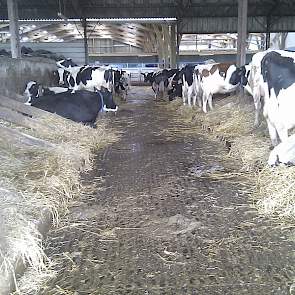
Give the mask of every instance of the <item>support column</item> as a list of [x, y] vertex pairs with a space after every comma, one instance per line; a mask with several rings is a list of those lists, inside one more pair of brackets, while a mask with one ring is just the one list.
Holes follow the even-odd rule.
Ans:
[[18, 13], [17, 0], [7, 0], [7, 4], [9, 21], [10, 39], [11, 48], [12, 58], [20, 58], [21, 56], [20, 43], [19, 32], [18, 17]]
[[170, 42], [171, 44], [170, 38], [169, 29], [168, 25], [162, 25], [162, 29], [164, 40], [164, 68], [169, 68], [169, 56], [171, 60], [169, 46], [170, 48]]
[[85, 60], [85, 64], [86, 66], [89, 62], [88, 44], [87, 33], [87, 23], [86, 18], [83, 18], [82, 22], [83, 30], [84, 47]]
[[164, 43], [162, 31], [158, 25], [154, 24], [152, 25], [156, 35], [157, 52], [158, 54], [158, 61], [160, 64], [161, 69], [163, 66], [164, 68], [164, 54], [165, 56], [164, 49]]
[[271, 23], [270, 16], [267, 16], [266, 19], [266, 33], [265, 46], [265, 50], [269, 49], [270, 47], [270, 31]]
[[177, 52], [176, 45], [176, 25], [174, 24], [173, 23], [170, 27], [170, 64], [171, 68], [175, 68], [177, 67], [176, 62], [177, 64], [176, 57], [176, 50]]
[[177, 44], [176, 53], [177, 65], [178, 67], [179, 60], [180, 50], [179, 50], [182, 37], [182, 35], [177, 29], [177, 34], [176, 38], [177, 36], [176, 40], [177, 38], [176, 46]]
[[246, 55], [247, 27], [247, 22], [248, 4], [248, 0], [238, 0], [238, 30], [237, 51], [237, 65], [240, 66], [245, 65], [246, 61]]

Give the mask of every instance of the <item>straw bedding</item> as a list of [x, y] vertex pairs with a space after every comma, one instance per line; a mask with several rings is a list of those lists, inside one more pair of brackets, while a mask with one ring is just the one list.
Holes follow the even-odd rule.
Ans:
[[295, 167], [282, 166], [274, 168], [267, 167], [267, 161], [269, 154], [270, 142], [265, 119], [257, 130], [253, 128], [254, 118], [254, 107], [250, 97], [249, 103], [239, 103], [237, 96], [230, 96], [225, 98], [214, 101], [214, 109], [206, 114], [202, 113], [199, 108], [191, 108], [182, 105], [182, 101], [178, 99], [169, 104], [166, 108], [169, 111], [173, 111], [180, 115], [178, 120], [188, 123], [193, 128], [198, 125], [202, 130], [209, 131], [210, 135], [226, 141], [230, 145], [229, 156], [236, 164], [235, 169], [239, 168], [240, 171], [246, 173], [247, 177], [255, 188], [252, 193], [254, 199], [258, 209], [263, 214], [271, 215], [277, 217], [294, 221], [295, 215]]
[[[0, 194], [1, 198], [0, 207], [0, 289], [2, 283], [5, 288], [5, 281], [9, 276], [14, 275], [14, 270], [16, 259], [19, 255], [27, 266], [31, 266], [31, 270], [40, 275], [42, 279], [50, 275], [46, 269], [48, 262], [43, 250], [41, 235], [38, 230], [38, 221], [40, 217], [50, 216], [54, 225], [58, 225], [59, 217], [65, 213], [70, 202], [77, 196], [83, 194], [84, 190], [80, 181], [80, 173], [91, 169], [93, 152], [118, 139], [118, 133], [108, 127], [108, 120], [102, 118], [98, 123], [96, 129], [72, 122], [56, 116], [50, 115], [37, 120], [42, 123], [39, 128], [28, 129], [2, 121], [0, 124], [12, 128], [17, 129], [22, 132], [47, 141], [49, 143], [48, 147], [32, 146], [23, 145], [21, 142], [13, 144], [3, 139], [0, 143]], [[31, 287], [31, 292], [36, 292], [36, 286], [26, 286], [26, 295]]]

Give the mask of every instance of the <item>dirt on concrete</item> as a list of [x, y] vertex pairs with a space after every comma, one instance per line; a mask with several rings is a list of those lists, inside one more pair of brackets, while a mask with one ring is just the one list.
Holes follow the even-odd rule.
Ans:
[[[126, 104], [121, 105], [120, 110], [113, 120], [113, 126], [123, 132], [122, 139], [96, 156], [96, 169], [84, 177], [86, 182], [97, 183], [97, 190], [89, 195], [82, 197], [72, 208], [60, 228], [51, 231], [47, 240], [46, 253], [55, 264], [56, 277], [43, 286], [40, 294], [98, 294], [102, 295], [147, 294], [180, 295], [243, 294], [276, 295], [292, 294], [295, 270], [294, 257], [294, 228], [282, 226], [275, 221], [259, 215], [248, 196], [254, 185], [239, 173], [235, 164], [228, 159], [226, 149], [218, 142], [205, 136], [201, 131], [187, 132], [191, 126], [175, 120], [176, 114], [166, 111], [164, 106], [167, 102], [154, 102], [150, 89], [145, 87], [134, 87]], [[169, 128], [179, 132], [167, 134]]]

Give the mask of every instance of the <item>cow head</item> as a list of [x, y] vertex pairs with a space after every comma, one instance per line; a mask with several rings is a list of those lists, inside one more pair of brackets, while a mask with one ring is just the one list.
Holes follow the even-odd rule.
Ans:
[[69, 73], [65, 71], [67, 70], [65, 70], [61, 68], [56, 69], [58, 70], [53, 71], [53, 75], [55, 79], [55, 82], [60, 85], [65, 85], [65, 78], [64, 80], [65, 73]]
[[152, 84], [154, 80], [153, 77], [154, 79], [154, 73], [152, 72], [148, 72], [150, 73], [141, 73], [144, 77], [144, 82], [148, 82]]
[[146, 78], [147, 74], [146, 73], [142, 73], [140, 74], [144, 76], [144, 82], [146, 82]]
[[43, 95], [43, 88], [40, 84], [35, 81], [31, 81], [27, 83], [24, 93], [24, 97], [25, 95], [28, 99], [25, 104], [30, 105], [31, 105], [32, 101], [33, 100], [37, 98], [38, 98]]
[[68, 58], [66, 59], [64, 59], [56, 62], [56, 65], [61, 68], [69, 68], [77, 66], [77, 64], [76, 64], [71, 60], [73, 59]]
[[120, 81], [124, 88], [127, 88], [129, 85], [129, 78], [130, 80], [129, 74], [124, 71], [122, 71], [122, 75]]
[[232, 73], [230, 77], [229, 82], [230, 84], [235, 85], [242, 84], [240, 85], [246, 86], [248, 82], [248, 80], [246, 76], [246, 70], [245, 66], [241, 66], [243, 67], [237, 67]]
[[103, 110], [106, 111], [116, 112], [118, 110], [118, 106], [114, 102], [112, 93], [103, 87], [102, 86], [100, 93], [102, 94], [103, 102]]

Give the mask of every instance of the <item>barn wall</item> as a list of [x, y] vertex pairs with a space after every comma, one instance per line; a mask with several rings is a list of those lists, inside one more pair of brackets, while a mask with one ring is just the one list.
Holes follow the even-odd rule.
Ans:
[[[141, 55], [127, 56], [123, 56], [109, 55], [105, 54], [100, 56], [90, 56], [90, 60], [92, 63], [113, 64], [123, 64], [126, 68], [128, 63], [130, 67], [135, 67], [135, 64], [158, 64], [158, 55], [149, 55], [145, 56]], [[231, 62], [236, 63], [236, 54], [231, 53], [217, 54], [213, 55], [208, 53], [209, 54], [197, 55], [187, 55], [189, 54], [183, 55], [181, 54], [178, 58], [179, 64], [192, 63], [197, 63], [202, 62], [209, 59], [213, 59], [217, 62]], [[253, 54], [249, 53], [247, 56], [247, 62], [250, 62]]]
[[[83, 41], [78, 40], [80, 41], [68, 42], [50, 42], [30, 43], [24, 42], [26, 43], [21, 43], [21, 46], [29, 47], [33, 49], [34, 50], [42, 49], [52, 51], [50, 52], [56, 53], [60, 55], [64, 55], [66, 58], [70, 58], [75, 62], [80, 65], [84, 65], [85, 56], [84, 51], [84, 45]], [[10, 50], [10, 44], [6, 43], [8, 44], [0, 44], [0, 49], [4, 48], [2, 49]]]
[[53, 75], [53, 71], [57, 69], [54, 61], [46, 59], [40, 58], [33, 58], [15, 59], [4, 57], [0, 57], [0, 93], [4, 95], [8, 95], [12, 93], [16, 93], [23, 94], [25, 87], [26, 83], [31, 80], [35, 80], [45, 85], [55, 85], [57, 77]]
[[123, 53], [121, 54], [130, 53], [139, 53], [137, 54], [143, 53], [143, 49], [129, 45], [112, 39], [91, 39], [91, 37], [88, 43], [89, 49], [89, 53], [92, 54], [111, 54], [113, 53], [118, 54]]

